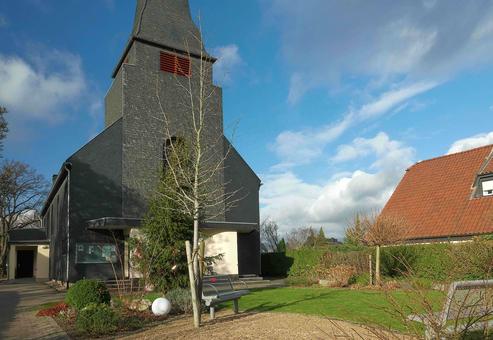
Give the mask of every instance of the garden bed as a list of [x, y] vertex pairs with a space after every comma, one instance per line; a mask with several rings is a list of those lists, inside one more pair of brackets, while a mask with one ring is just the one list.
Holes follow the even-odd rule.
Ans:
[[75, 315], [60, 315], [53, 317], [57, 323], [68, 335], [72, 339], [103, 338], [101, 339], [110, 338], [117, 338], [143, 332], [160, 324], [166, 320], [173, 320], [176, 316], [163, 317], [155, 316], [149, 311], [142, 312], [126, 310], [117, 311], [119, 319], [117, 330], [106, 335], [94, 335], [92, 336], [78, 330], [75, 325]]

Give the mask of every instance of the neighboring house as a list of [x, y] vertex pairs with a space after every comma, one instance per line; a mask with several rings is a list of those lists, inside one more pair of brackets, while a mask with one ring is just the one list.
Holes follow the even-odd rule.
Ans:
[[[233, 209], [221, 213], [201, 226], [203, 232], [211, 235], [206, 244], [207, 255], [223, 253], [225, 258], [215, 266], [216, 272], [228, 274], [260, 274], [259, 197], [260, 180], [223, 135], [222, 93], [220, 88], [213, 85], [212, 65], [216, 60], [207, 54], [200, 40], [200, 33], [191, 18], [188, 0], [138, 0], [133, 32], [113, 73], [113, 83], [107, 94], [105, 104], [105, 130], [67, 159], [54, 181], [51, 191], [42, 212], [43, 223], [47, 228], [50, 245], [50, 278], [63, 281], [74, 281], [84, 278], [112, 279], [115, 272], [128, 277], [132, 272], [129, 259], [128, 238], [140, 225], [147, 209], [147, 202], [156, 188], [164, 165], [163, 152], [170, 138], [186, 138], [189, 133], [184, 124], [190, 113], [179, 82], [199, 83], [200, 57], [209, 70], [204, 78], [206, 88], [213, 93], [207, 104], [207, 128], [204, 133], [212, 140], [219, 140], [217, 153], [226, 156], [224, 169], [217, 177], [225, 192], [240, 190], [241, 199]], [[168, 115], [174, 135], [166, 136], [163, 122], [155, 118], [162, 108]], [[124, 267], [120, 266], [119, 255]]]
[[40, 219], [38, 213], [34, 210], [30, 210], [20, 213], [17, 217], [13, 229], [9, 231], [7, 260], [8, 270], [8, 279], [25, 278], [34, 278], [42, 280], [48, 279], [49, 275], [49, 266], [48, 262], [49, 252], [49, 240], [47, 239], [46, 230], [42, 228]]
[[408, 242], [452, 241], [468, 239], [478, 235], [493, 234], [493, 144], [483, 147], [419, 162], [408, 169], [404, 177], [382, 211], [382, 215], [389, 216], [394, 216], [402, 220], [406, 227], [405, 237]]

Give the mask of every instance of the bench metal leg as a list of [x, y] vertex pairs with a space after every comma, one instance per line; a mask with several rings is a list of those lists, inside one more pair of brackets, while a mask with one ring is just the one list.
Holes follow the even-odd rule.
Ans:
[[235, 314], [238, 314], [239, 310], [238, 305], [238, 299], [234, 299], [236, 300], [233, 300], [233, 309]]
[[214, 320], [215, 316], [215, 307], [211, 306], [210, 309], [210, 319], [213, 320]]

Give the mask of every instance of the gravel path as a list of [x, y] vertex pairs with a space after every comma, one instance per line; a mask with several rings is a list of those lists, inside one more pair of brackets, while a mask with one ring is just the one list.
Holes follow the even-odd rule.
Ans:
[[206, 320], [203, 327], [198, 330], [193, 328], [191, 318], [184, 318], [172, 320], [147, 331], [124, 338], [127, 339], [233, 339], [349, 339], [412, 339], [398, 334], [394, 334], [380, 330], [371, 330], [367, 327], [347, 322], [327, 319], [319, 317], [285, 313], [244, 313], [237, 315], [227, 312], [219, 313], [215, 321]]

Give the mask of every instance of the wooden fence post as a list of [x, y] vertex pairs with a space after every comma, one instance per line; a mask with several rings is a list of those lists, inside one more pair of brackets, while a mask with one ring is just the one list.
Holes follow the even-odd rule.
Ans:
[[372, 285], [373, 285], [373, 277], [372, 260], [372, 256], [371, 254], [367, 255], [369, 256], [369, 284]]

